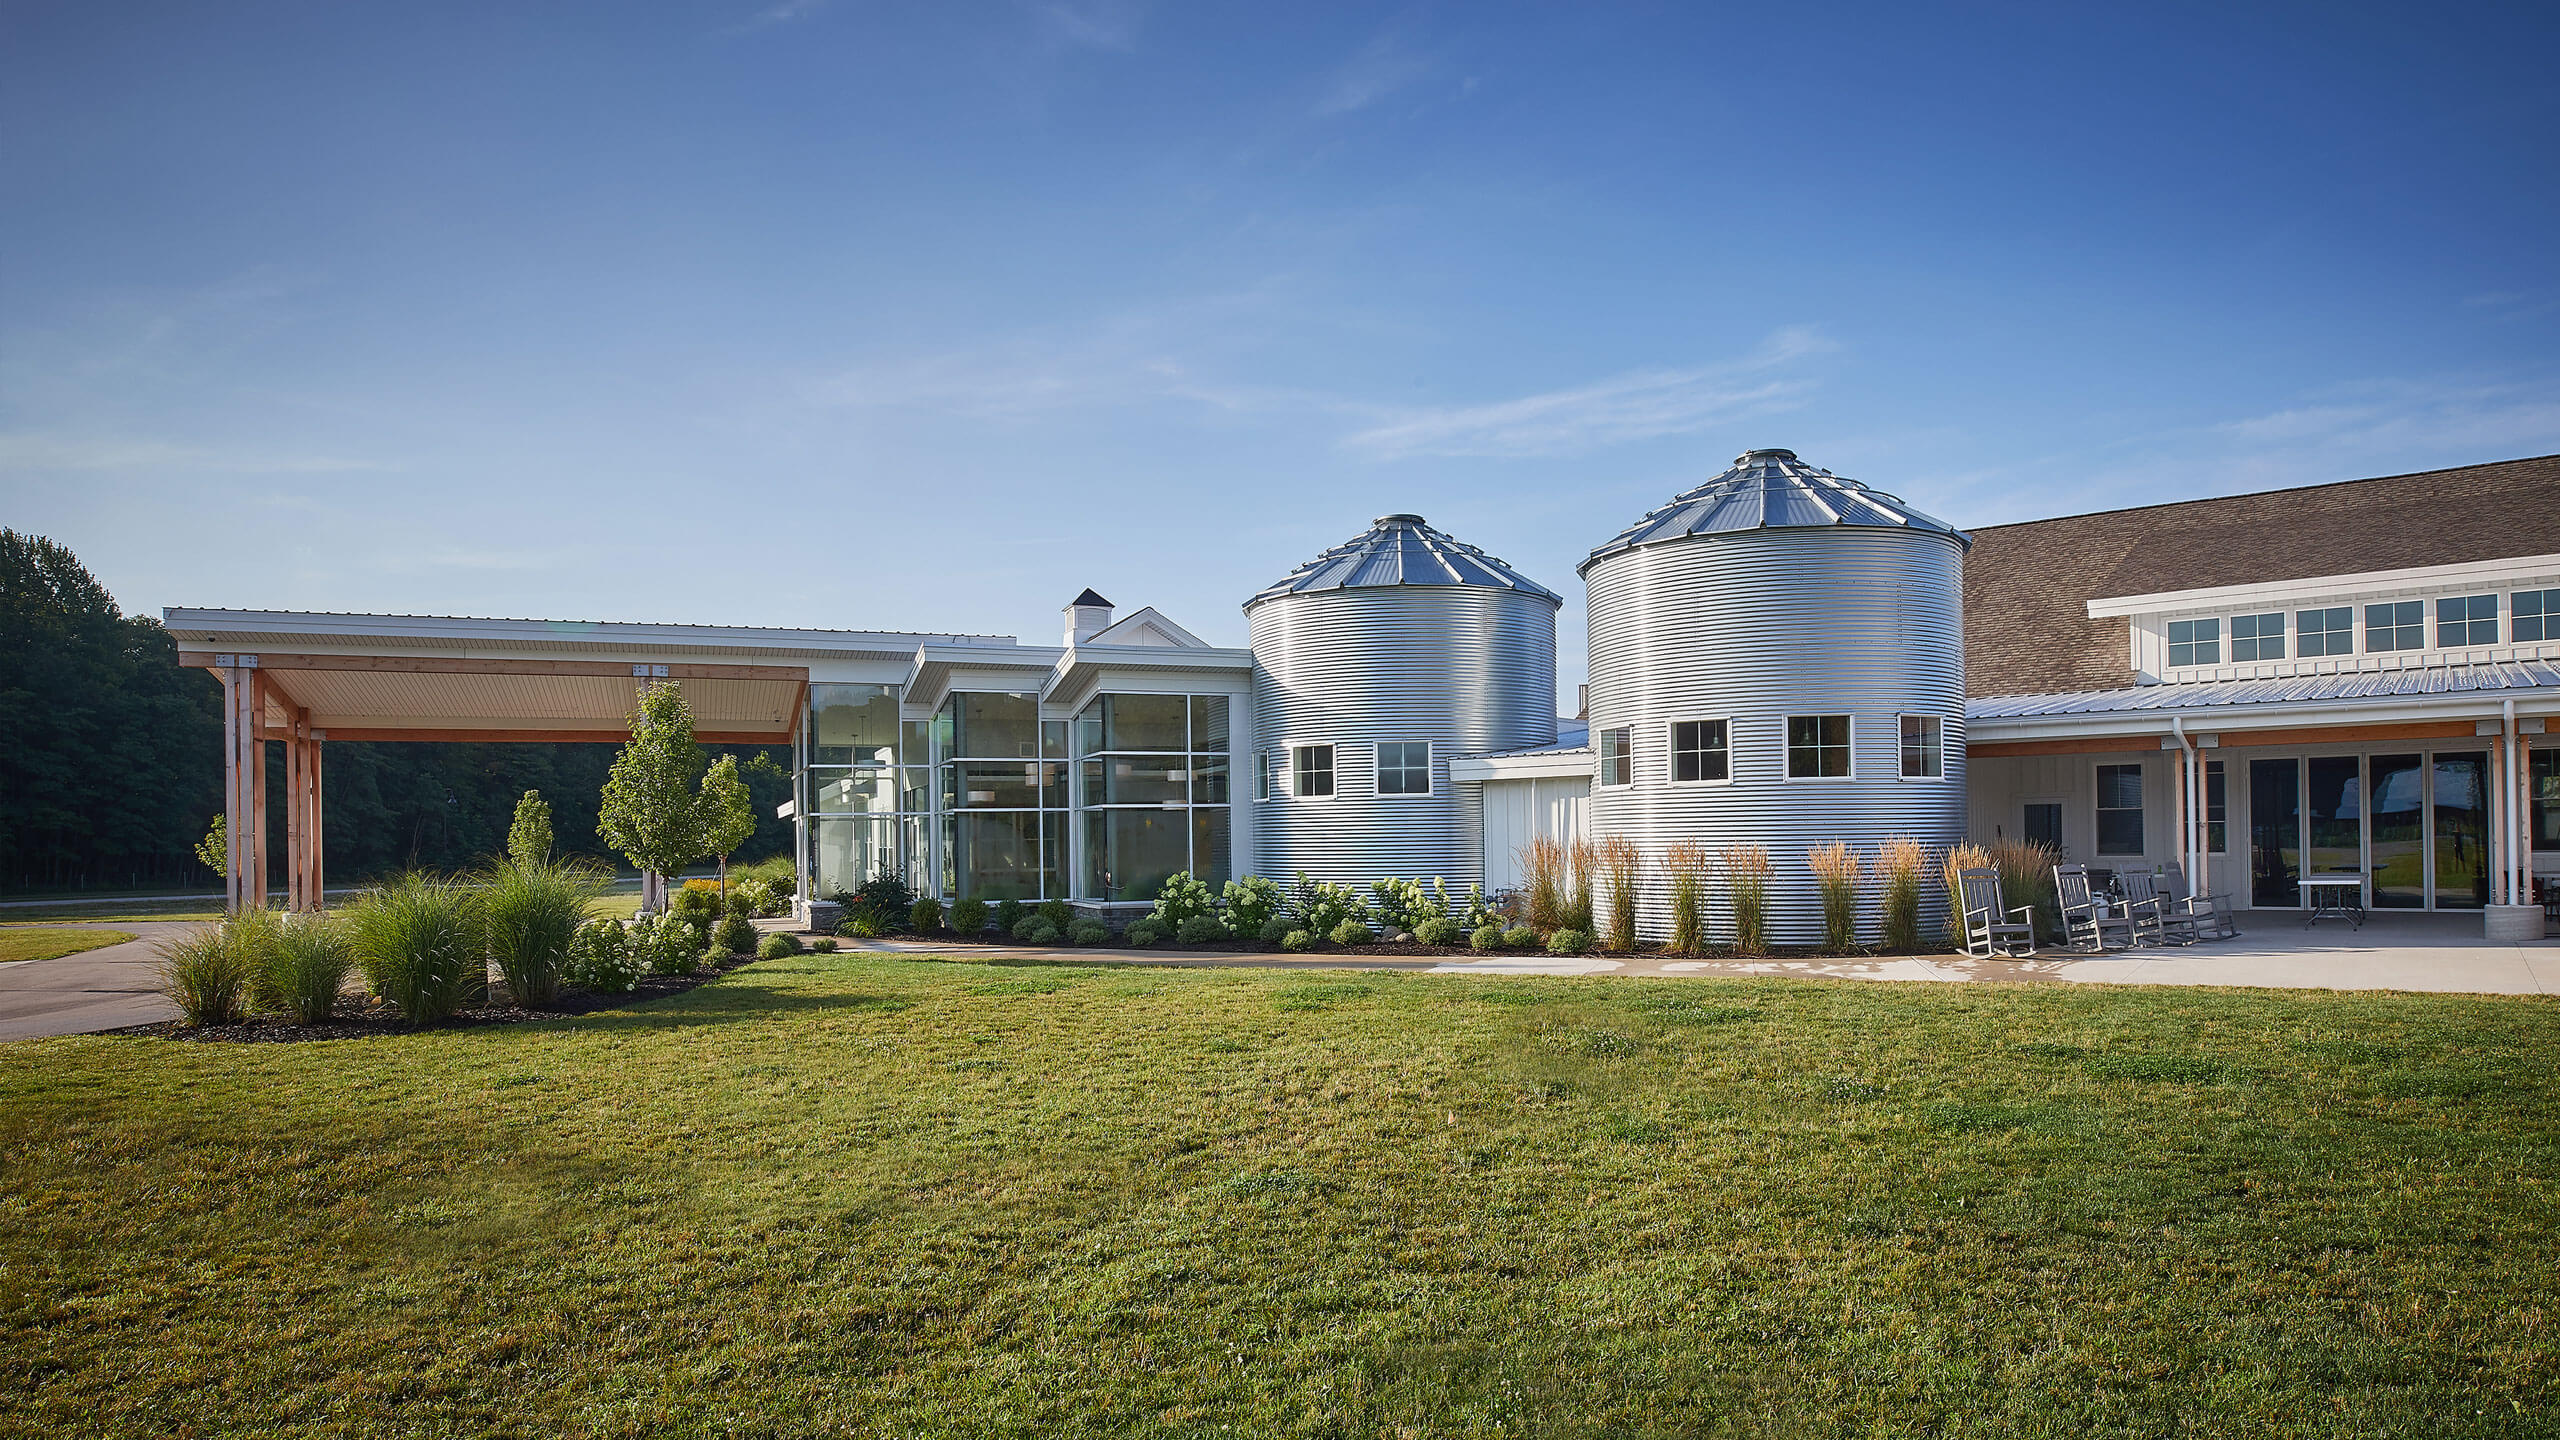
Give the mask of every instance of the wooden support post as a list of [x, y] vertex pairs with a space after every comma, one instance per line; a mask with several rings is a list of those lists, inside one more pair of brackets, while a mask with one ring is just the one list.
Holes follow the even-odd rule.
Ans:
[[251, 908], [264, 908], [268, 901], [267, 860], [267, 825], [266, 742], [258, 732], [265, 708], [265, 688], [262, 678], [251, 672], [249, 713], [247, 719], [248, 754], [247, 781], [250, 820], [249, 847], [245, 871]]
[[310, 780], [310, 890], [314, 910], [325, 909], [325, 832], [322, 765], [324, 733], [314, 730], [308, 742], [307, 758]]

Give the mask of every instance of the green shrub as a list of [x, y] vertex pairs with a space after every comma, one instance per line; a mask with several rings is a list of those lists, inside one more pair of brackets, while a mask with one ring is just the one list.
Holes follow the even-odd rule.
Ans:
[[1460, 943], [1463, 931], [1457, 920], [1445, 915], [1425, 920], [1413, 932], [1416, 940], [1420, 943], [1433, 946], [1451, 946]]
[[1129, 945], [1140, 948], [1148, 948], [1160, 943], [1165, 937], [1164, 928], [1149, 915], [1133, 922], [1124, 933], [1124, 941]]
[[1290, 931], [1298, 927], [1284, 917], [1274, 915], [1263, 922], [1256, 932], [1258, 940], [1266, 944], [1279, 944]]
[[572, 940], [566, 970], [568, 982], [600, 995], [628, 993], [648, 971], [644, 960], [636, 954], [630, 933], [620, 920], [606, 919], [591, 922], [581, 927]]
[[988, 907], [980, 900], [964, 899], [952, 903], [947, 918], [948, 927], [956, 934], [974, 936], [984, 932], [988, 922]]
[[835, 937], [819, 937], [810, 942], [809, 949], [812, 953], [825, 954], [832, 954], [837, 952], [839, 947]]
[[227, 921], [161, 943], [159, 974], [161, 991], [178, 1007], [187, 1023], [200, 1026], [232, 1024], [241, 1017], [244, 997], [254, 974], [251, 958]]
[[1568, 928], [1556, 931], [1549, 939], [1547, 949], [1557, 955], [1578, 955], [1588, 952], [1592, 946], [1592, 936], [1586, 931]]
[[1292, 929], [1285, 934], [1280, 942], [1282, 949], [1292, 952], [1305, 952], [1313, 949], [1316, 943], [1315, 937], [1308, 931], [1303, 929]]
[[726, 897], [723, 908], [727, 915], [750, 919], [758, 914], [758, 897], [742, 885], [731, 888]]
[[1154, 904], [1153, 918], [1170, 933], [1178, 933], [1183, 922], [1199, 916], [1215, 915], [1215, 898], [1205, 883], [1188, 871], [1179, 871], [1167, 877]]
[[1376, 936], [1367, 924], [1355, 919], [1346, 919], [1328, 932], [1328, 939], [1336, 946], [1347, 947], [1370, 944], [1376, 940]]
[[1028, 909], [1020, 900], [1008, 898], [999, 901], [994, 909], [993, 915], [995, 927], [1008, 935], [1012, 934], [1026, 915]]
[[840, 892], [832, 897], [842, 906], [848, 919], [858, 916], [867, 918], [873, 925], [869, 938], [889, 933], [906, 919], [917, 897], [900, 872], [885, 859], [869, 878], [854, 892]]
[[1515, 950], [1527, 950], [1535, 948], [1538, 943], [1538, 935], [1534, 929], [1526, 925], [1515, 925], [1505, 930], [1502, 935], [1502, 943], [1505, 948]]
[[312, 1025], [327, 1022], [355, 961], [351, 937], [342, 921], [318, 915], [297, 915], [275, 928], [266, 946], [260, 990], [274, 1008], [284, 1010], [297, 1024]]
[[723, 917], [714, 928], [706, 950], [713, 956], [753, 953], [759, 942], [758, 932], [752, 922], [742, 916], [733, 914]]
[[1037, 906], [1039, 915], [1063, 934], [1069, 931], [1076, 918], [1070, 905], [1063, 899], [1051, 899]]
[[1222, 900], [1225, 920], [1234, 935], [1255, 935], [1274, 944], [1286, 931], [1286, 927], [1277, 933], [1263, 934], [1268, 926], [1282, 914], [1284, 895], [1278, 883], [1263, 877], [1245, 876], [1228, 882], [1224, 889]]
[[714, 889], [701, 887], [689, 882], [671, 892], [668, 901], [668, 911], [676, 916], [709, 920], [722, 909], [720, 898]]
[[535, 862], [512, 861], [498, 865], [478, 876], [480, 905], [489, 951], [516, 1004], [529, 1010], [552, 1005], [567, 967], [570, 946], [580, 927], [589, 920], [593, 900], [604, 891], [604, 877], [592, 868], [572, 862], [546, 860]]
[[930, 897], [916, 899], [909, 909], [907, 920], [908, 931], [918, 935], [929, 935], [940, 931], [943, 927], [943, 911], [939, 900]]
[[1067, 930], [1067, 937], [1074, 945], [1087, 946], [1103, 944], [1111, 938], [1111, 931], [1107, 924], [1093, 918], [1081, 918], [1074, 921]]
[[645, 973], [675, 975], [690, 974], [696, 970], [706, 943], [698, 929], [679, 916], [665, 915], [637, 917], [629, 929], [632, 959]]
[[1289, 893], [1288, 914], [1298, 925], [1316, 934], [1327, 933], [1347, 921], [1367, 919], [1366, 901], [1358, 892], [1347, 886], [1312, 879], [1300, 871]]
[[739, 881], [734, 893], [745, 896], [749, 915], [758, 917], [778, 914], [785, 907], [777, 899], [768, 883], [757, 880]]
[[1505, 933], [1499, 925], [1487, 924], [1476, 928], [1468, 937], [1468, 943], [1475, 951], [1494, 951], [1503, 948], [1505, 941]]
[[774, 895], [786, 900], [792, 897], [796, 888], [796, 875], [792, 857], [785, 853], [747, 864], [733, 865], [730, 870], [731, 884], [755, 883], [769, 887]]
[[877, 939], [888, 933], [886, 925], [874, 914], [864, 911], [847, 914], [838, 924], [837, 935], [865, 939]]
[[757, 945], [755, 952], [760, 959], [769, 960], [791, 957], [800, 954], [802, 947], [797, 935], [786, 931], [777, 931], [764, 937]]
[[1198, 914], [1185, 919], [1176, 927], [1175, 936], [1179, 943], [1194, 946], [1222, 941], [1230, 938], [1227, 928], [1214, 914]]
[[1016, 928], [1014, 934], [1017, 941], [1029, 945], [1050, 945], [1059, 943], [1062, 933], [1044, 917], [1035, 913], [1027, 915]]
[[477, 896], [458, 883], [412, 872], [379, 885], [357, 902], [348, 915], [358, 961], [373, 992], [395, 1005], [409, 1022], [423, 1024], [442, 1019], [486, 995], [488, 949]]

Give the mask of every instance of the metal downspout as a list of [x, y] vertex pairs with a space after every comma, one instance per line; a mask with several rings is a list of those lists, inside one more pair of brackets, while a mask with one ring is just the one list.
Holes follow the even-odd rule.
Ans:
[[2183, 727], [2183, 716], [2172, 715], [2172, 732], [2182, 751], [2182, 792], [2185, 799], [2183, 832], [2181, 836], [2181, 862], [2186, 874], [2191, 895], [2201, 897], [2211, 893], [2203, 864], [2203, 818], [2201, 814], [2202, 784], [2197, 748]]
[[2518, 799], [2524, 792], [2522, 778], [2517, 774], [2518, 752], [2515, 702], [2511, 697], [2502, 700], [2502, 731], [2503, 781], [2500, 798], [2504, 853], [2500, 887], [2505, 897], [2502, 903], [2516, 905], [2525, 903], [2526, 887], [2522, 884], [2518, 843], [2525, 838]]

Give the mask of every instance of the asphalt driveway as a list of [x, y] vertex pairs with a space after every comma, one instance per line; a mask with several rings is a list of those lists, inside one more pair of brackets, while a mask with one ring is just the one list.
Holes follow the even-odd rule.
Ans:
[[0, 963], [0, 1041], [84, 1033], [175, 1018], [179, 1011], [160, 994], [156, 976], [159, 940], [196, 929], [201, 922], [125, 921], [110, 923], [46, 922], [48, 928], [107, 929], [134, 933], [138, 939], [52, 959]]

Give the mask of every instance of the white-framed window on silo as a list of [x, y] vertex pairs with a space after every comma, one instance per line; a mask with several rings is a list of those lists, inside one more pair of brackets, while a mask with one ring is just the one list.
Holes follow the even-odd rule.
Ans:
[[1257, 802], [1268, 801], [1272, 798], [1273, 790], [1274, 760], [1270, 752], [1257, 752], [1255, 757], [1254, 798]]
[[1620, 727], [1600, 731], [1596, 737], [1597, 759], [1597, 784], [1606, 787], [1632, 785], [1633, 750], [1631, 729]]
[[[1082, 867], [1074, 885], [1079, 898], [1115, 901], [1154, 899], [1170, 875], [1187, 870], [1215, 889], [1231, 878], [1230, 698], [1222, 695], [1115, 693], [1096, 696], [1078, 715], [1075, 727], [1078, 806], [1084, 841]], [[1257, 754], [1256, 796], [1262, 798], [1269, 756]]]
[[1676, 784], [1722, 784], [1730, 780], [1730, 726], [1725, 718], [1674, 721], [1669, 725], [1667, 737], [1671, 781]]
[[1300, 798], [1329, 798], [1334, 794], [1335, 766], [1335, 747], [1329, 744], [1296, 746], [1292, 748], [1292, 794]]
[[1376, 748], [1376, 793], [1381, 796], [1427, 796], [1432, 793], [1429, 742], [1380, 742]]
[[1904, 715], [1899, 717], [1900, 737], [1900, 773], [1904, 779], [1943, 779], [1942, 719], [1936, 716]]
[[1851, 716], [1837, 715], [1788, 716], [1786, 736], [1786, 774], [1789, 779], [1853, 778]]

